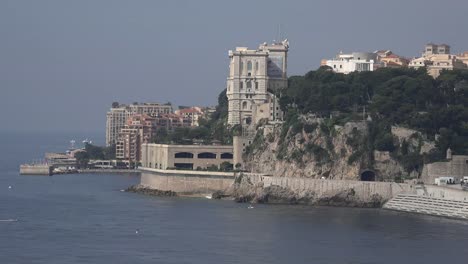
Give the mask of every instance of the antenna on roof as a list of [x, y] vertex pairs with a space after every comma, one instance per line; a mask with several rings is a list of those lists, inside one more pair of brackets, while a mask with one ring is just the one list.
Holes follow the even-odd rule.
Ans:
[[278, 24], [277, 35], [276, 41], [279, 43], [280, 41], [281, 43], [281, 24]]

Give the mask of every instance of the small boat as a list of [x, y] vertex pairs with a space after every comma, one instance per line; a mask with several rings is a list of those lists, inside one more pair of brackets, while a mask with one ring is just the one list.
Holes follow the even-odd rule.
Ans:
[[206, 196], [205, 197], [205, 198], [210, 199], [212, 199], [212, 196], [208, 195]]
[[248, 209], [253, 209], [254, 207], [250, 204], [248, 207]]

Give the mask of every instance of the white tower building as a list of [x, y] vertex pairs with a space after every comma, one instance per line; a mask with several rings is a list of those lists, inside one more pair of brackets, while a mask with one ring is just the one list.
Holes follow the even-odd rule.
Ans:
[[[228, 116], [228, 122], [230, 125], [241, 124], [249, 125], [254, 119], [267, 118], [270, 120], [282, 119], [277, 100], [271, 92], [287, 88], [287, 54], [289, 47], [288, 40], [282, 42], [269, 45], [265, 43], [261, 44], [257, 50], [250, 50], [245, 47], [237, 47], [235, 51], [229, 51], [230, 64], [229, 65], [229, 77], [227, 78]], [[269, 107], [264, 106], [269, 103]]]

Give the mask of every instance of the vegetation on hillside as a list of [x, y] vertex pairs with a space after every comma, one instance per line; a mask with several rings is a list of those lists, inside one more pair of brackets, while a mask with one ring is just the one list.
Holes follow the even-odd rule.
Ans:
[[[468, 88], [468, 71], [444, 71], [436, 80], [429, 76], [423, 68], [418, 70], [401, 68], [397, 69], [385, 68], [372, 72], [357, 72], [346, 75], [332, 72], [328, 67], [322, 67], [315, 71], [311, 71], [304, 76], [294, 76], [289, 79], [289, 88], [283, 92], [280, 102], [281, 108], [287, 112], [296, 111], [300, 114], [313, 113], [323, 117], [328, 117], [332, 116], [336, 123], [343, 123], [350, 120], [363, 119], [363, 112], [371, 117], [370, 128], [370, 137], [373, 149], [400, 153], [404, 155], [407, 151], [399, 149], [401, 147], [396, 145], [390, 132], [391, 126], [396, 125], [403, 126], [420, 131], [430, 139], [436, 141], [437, 150], [430, 155], [426, 160], [433, 160], [442, 159], [448, 146], [457, 154], [468, 154]], [[290, 118], [285, 121], [294, 125], [296, 121]]]

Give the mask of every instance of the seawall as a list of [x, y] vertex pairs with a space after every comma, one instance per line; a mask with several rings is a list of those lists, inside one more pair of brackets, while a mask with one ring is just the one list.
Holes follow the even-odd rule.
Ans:
[[416, 194], [407, 194], [403, 193], [398, 195], [386, 203], [383, 207], [385, 209], [408, 212], [447, 217], [463, 219], [468, 219], [468, 192], [448, 187], [435, 186], [431, 185], [421, 185], [416, 188]]
[[239, 201], [263, 202], [268, 203], [297, 203], [317, 205], [345, 206], [360, 207], [381, 207], [384, 203], [398, 194], [403, 193], [415, 193], [414, 185], [390, 182], [369, 182], [346, 180], [331, 180], [295, 177], [283, 177], [267, 176], [259, 174], [251, 174], [247, 173], [238, 177], [232, 188], [230, 188], [228, 195], [232, 196]]
[[132, 173], [130, 174], [140, 173], [140, 170], [134, 169], [80, 169], [79, 168], [78, 173], [89, 174], [121, 174]]
[[43, 164], [36, 164], [32, 165], [26, 164], [22, 164], [24, 165], [20, 165], [20, 174], [23, 175], [44, 175], [48, 176], [52, 175], [52, 167], [51, 165]]
[[164, 170], [148, 168], [140, 168], [141, 174], [141, 178], [140, 185], [146, 187], [163, 191], [173, 191], [179, 194], [186, 195], [200, 195], [198, 196], [210, 195], [215, 192], [228, 189], [234, 183], [234, 173], [222, 172], [195, 171], [173, 170]]

